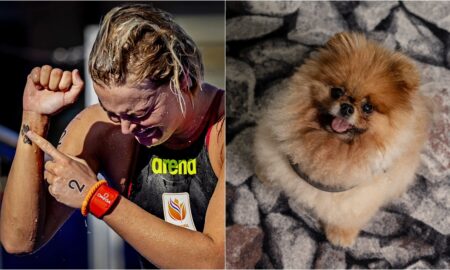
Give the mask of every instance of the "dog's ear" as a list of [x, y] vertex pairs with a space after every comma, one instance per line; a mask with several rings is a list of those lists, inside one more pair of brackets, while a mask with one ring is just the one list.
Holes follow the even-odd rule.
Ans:
[[399, 53], [394, 53], [390, 64], [389, 71], [393, 77], [399, 89], [408, 93], [410, 93], [418, 90], [420, 83], [420, 77], [417, 69], [413, 63], [408, 57], [403, 55]]
[[367, 41], [363, 34], [355, 32], [340, 32], [331, 37], [325, 45], [325, 47], [326, 47], [332, 50], [338, 49], [342, 50], [343, 48], [349, 50], [351, 50], [364, 44], [366, 44]]

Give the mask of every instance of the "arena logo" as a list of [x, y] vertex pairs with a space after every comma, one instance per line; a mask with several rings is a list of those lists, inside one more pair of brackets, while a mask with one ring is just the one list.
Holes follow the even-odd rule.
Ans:
[[197, 173], [196, 159], [183, 160], [167, 159], [163, 159], [156, 157], [154, 157], [151, 162], [152, 172], [155, 174], [166, 174], [168, 173], [172, 175], [178, 174], [181, 175], [187, 175], [185, 174], [193, 175]]

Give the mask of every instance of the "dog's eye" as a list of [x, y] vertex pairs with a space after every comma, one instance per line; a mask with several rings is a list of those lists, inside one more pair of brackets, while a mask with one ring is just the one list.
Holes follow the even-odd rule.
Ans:
[[368, 114], [372, 112], [373, 110], [373, 106], [369, 103], [364, 103], [366, 104], [362, 105], [362, 110], [366, 113]]
[[331, 90], [331, 97], [334, 99], [338, 99], [344, 95], [344, 91], [340, 88], [338, 87], [332, 87]]

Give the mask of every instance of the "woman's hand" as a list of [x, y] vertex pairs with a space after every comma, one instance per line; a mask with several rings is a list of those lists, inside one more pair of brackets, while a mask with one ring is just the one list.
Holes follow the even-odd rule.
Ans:
[[46, 153], [51, 156], [54, 160], [46, 162], [45, 166], [44, 177], [49, 185], [48, 189], [50, 194], [59, 202], [73, 208], [81, 208], [83, 201], [91, 187], [96, 183], [97, 179], [96, 175], [86, 163], [85, 161], [65, 154], [59, 151], [46, 140], [32, 131], [28, 131], [26, 134], [27, 137]]
[[81, 78], [78, 70], [70, 71], [63, 71], [57, 68], [53, 68], [47, 64], [41, 67], [35, 67], [27, 77], [27, 81], [24, 92], [23, 99], [23, 107], [24, 111], [30, 111], [44, 115], [51, 115], [55, 114], [67, 106], [74, 103], [77, 99], [84, 86], [84, 82]]

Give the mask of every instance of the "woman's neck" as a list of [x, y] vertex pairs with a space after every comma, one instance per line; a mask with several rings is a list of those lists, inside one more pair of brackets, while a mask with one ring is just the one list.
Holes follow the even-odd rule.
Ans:
[[199, 89], [195, 95], [190, 97], [186, 94], [185, 98], [186, 102], [186, 114], [179, 128], [174, 133], [171, 138], [164, 143], [165, 146], [172, 149], [182, 149], [188, 147], [198, 139], [204, 130], [210, 116], [208, 112], [210, 109], [216, 93], [218, 89], [209, 85], [205, 85], [204, 89]]

